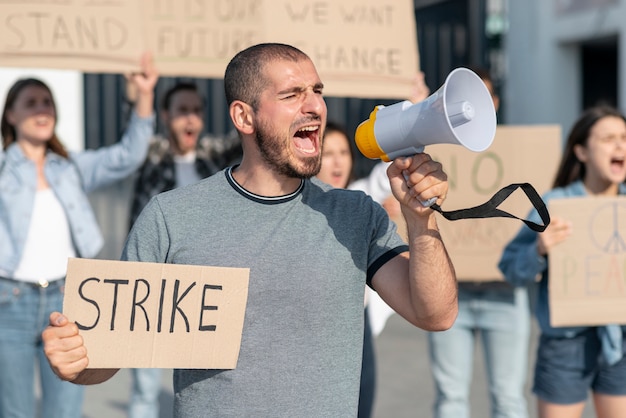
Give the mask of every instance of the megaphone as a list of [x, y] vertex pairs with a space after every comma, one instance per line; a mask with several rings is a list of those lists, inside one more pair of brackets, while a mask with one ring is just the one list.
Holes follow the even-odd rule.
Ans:
[[450, 73], [442, 86], [425, 100], [414, 104], [407, 100], [388, 106], [379, 105], [371, 113], [369, 119], [361, 123], [357, 128], [355, 136], [356, 145], [362, 154], [371, 159], [381, 159], [386, 161], [423, 152], [425, 146], [437, 143], [448, 143], [462, 145], [472, 151], [478, 152], [483, 151], [491, 145], [495, 136], [497, 120], [493, 100], [490, 93], [478, 75], [466, 68], [457, 68]]

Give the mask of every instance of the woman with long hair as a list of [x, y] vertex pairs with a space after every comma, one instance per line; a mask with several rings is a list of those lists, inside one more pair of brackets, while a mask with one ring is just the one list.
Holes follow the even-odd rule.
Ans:
[[19, 79], [8, 91], [0, 123], [3, 142], [0, 150], [0, 281], [0, 417], [34, 417], [36, 413], [34, 382], [35, 372], [38, 364], [41, 398], [41, 416], [56, 418], [80, 418], [84, 387], [61, 381], [54, 375], [45, 357], [40, 335], [48, 324], [50, 312], [61, 311], [67, 262], [70, 257], [94, 258], [102, 248], [103, 239], [87, 196], [93, 190], [124, 178], [137, 169], [145, 159], [149, 141], [153, 133], [153, 90], [158, 78], [149, 55], [142, 57], [142, 74], [133, 75], [128, 79], [138, 90], [138, 98], [129, 126], [121, 141], [111, 146], [83, 152], [70, 152], [62, 144], [55, 132], [58, 113], [51, 90], [43, 81], [33, 78]]
[[[549, 274], [547, 258], [553, 248], [569, 238], [574, 226], [569, 220], [553, 217], [551, 222], [544, 232], [538, 234], [525, 226], [504, 250], [499, 266], [507, 280], [515, 285], [525, 285], [535, 282], [537, 275], [541, 276], [536, 307], [536, 315], [541, 331], [536, 360], [533, 390], [538, 399], [539, 418], [579, 418], [583, 412], [588, 393], [592, 392], [597, 418], [617, 418], [626, 416], [626, 358], [624, 354], [626, 326], [611, 324], [594, 327], [551, 327], [548, 289]], [[608, 106], [598, 106], [586, 110], [575, 123], [569, 134], [562, 159], [552, 189], [543, 197], [546, 204], [550, 199], [586, 196], [614, 196], [626, 194], [626, 119], [618, 110]], [[539, 220], [536, 211], [532, 216]]]

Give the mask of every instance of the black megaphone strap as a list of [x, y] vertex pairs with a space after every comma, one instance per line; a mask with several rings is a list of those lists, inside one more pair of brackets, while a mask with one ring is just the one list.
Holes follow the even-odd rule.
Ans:
[[[530, 183], [515, 183], [504, 187], [494, 194], [490, 200], [480, 205], [471, 208], [449, 211], [443, 211], [439, 205], [434, 204], [430, 207], [439, 213], [448, 220], [452, 221], [462, 219], [469, 219], [499, 217], [503, 217], [519, 219], [534, 231], [538, 232], [542, 232], [546, 229], [550, 222], [550, 217], [544, 202]], [[538, 213], [544, 225], [541, 225], [526, 219], [522, 219], [498, 208], [498, 206], [518, 188], [522, 189]]]

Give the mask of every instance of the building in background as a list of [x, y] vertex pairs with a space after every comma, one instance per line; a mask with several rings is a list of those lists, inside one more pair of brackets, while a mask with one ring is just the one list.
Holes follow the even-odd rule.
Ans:
[[623, 110], [626, 106], [626, 72], [620, 72], [618, 68], [626, 68], [626, 45], [618, 41], [626, 38], [626, 27], [622, 24], [626, 16], [626, 3], [619, 0], [530, 0], [523, 1], [501, 0], [415, 0], [418, 35], [421, 65], [426, 74], [427, 83], [433, 90], [442, 84], [446, 74], [453, 68], [460, 65], [482, 66], [491, 70], [502, 102], [499, 112], [500, 121], [509, 124], [560, 124], [565, 132], [583, 109], [601, 102], [613, 105]]
[[506, 5], [507, 29], [503, 42], [506, 57], [505, 82], [502, 94], [506, 109], [506, 122], [518, 124], [556, 123], [563, 126], [565, 133], [584, 108], [602, 102], [616, 106], [624, 111], [626, 104], [626, 72], [618, 70], [626, 67], [626, 45], [619, 39], [625, 39], [626, 27], [623, 23], [626, 16], [626, 3], [618, 0], [529, 0], [522, 2], [509, 0]]

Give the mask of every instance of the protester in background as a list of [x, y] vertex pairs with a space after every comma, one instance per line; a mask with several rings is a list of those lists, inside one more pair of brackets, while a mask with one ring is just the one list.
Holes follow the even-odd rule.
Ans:
[[[434, 404], [434, 418], [461, 418], [470, 416], [469, 396], [471, 388], [476, 341], [482, 342], [491, 407], [491, 418], [526, 418], [528, 414], [524, 390], [527, 374], [530, 331], [530, 313], [527, 287], [515, 287], [500, 279], [489, 281], [459, 281], [459, 314], [452, 328], [440, 333], [429, 333], [428, 338], [432, 374], [435, 384], [436, 398]], [[500, 105], [489, 71], [474, 67], [474, 72], [482, 79], [492, 96], [495, 109]]]
[[345, 128], [336, 122], [328, 121], [324, 132], [322, 151], [322, 162], [320, 170], [316, 177], [320, 180], [336, 188], [345, 188], [352, 182], [353, 178], [354, 155], [349, 135]]
[[44, 356], [41, 333], [47, 324], [51, 312], [61, 310], [67, 261], [71, 257], [95, 257], [103, 246], [103, 240], [86, 194], [128, 176], [139, 167], [145, 158], [150, 138], [153, 133], [153, 89], [158, 77], [149, 54], [142, 57], [142, 74], [131, 75], [128, 79], [137, 87], [138, 97], [128, 129], [120, 142], [109, 147], [82, 152], [68, 152], [55, 133], [58, 112], [50, 88], [37, 78], [19, 79], [8, 91], [0, 125], [3, 141], [0, 156], [0, 417], [35, 417], [37, 403], [34, 390], [35, 364], [39, 367], [42, 399], [41, 408], [45, 417], [81, 417], [83, 387], [59, 380], [54, 374]]
[[[527, 286], [541, 276], [535, 313], [541, 330], [536, 359], [533, 391], [538, 399], [539, 418], [578, 418], [582, 416], [588, 394], [591, 389], [597, 418], [618, 418], [626, 416], [626, 355], [624, 357], [626, 330], [624, 325], [611, 325], [592, 327], [551, 327], [550, 322], [548, 255], [553, 248], [569, 238], [573, 229], [577, 226], [567, 219], [552, 217], [550, 224], [545, 231], [539, 234], [526, 227], [522, 228], [517, 235], [506, 247], [499, 263], [499, 267], [509, 282], [518, 286]], [[562, 159], [553, 184], [553, 189], [542, 197], [546, 204], [552, 199], [585, 196], [614, 196], [626, 194], [626, 118], [616, 109], [604, 105], [587, 109], [575, 123], [569, 134]], [[531, 220], [539, 219], [536, 211], [531, 213]]]
[[[457, 312], [454, 270], [437, 229], [435, 214], [417, 201], [447, 195], [446, 173], [426, 153], [394, 161], [388, 172], [394, 195], [401, 202], [409, 233], [408, 247], [398, 236], [383, 209], [362, 193], [334, 188], [312, 177], [318, 174], [321, 163], [321, 142], [328, 112], [322, 95], [323, 85], [310, 58], [300, 50], [284, 44], [258, 44], [238, 53], [227, 66], [224, 82], [231, 120], [241, 136], [244, 153], [240, 164], [190, 186], [157, 195], [145, 209], [131, 230], [122, 256], [123, 260], [250, 268], [250, 282], [238, 366], [231, 370], [174, 370], [175, 417], [197, 417], [209, 412], [216, 416], [348, 417], [357, 415], [363, 332], [363, 300], [366, 283], [376, 289], [384, 300], [412, 324], [432, 331], [451, 327]], [[76, 325], [59, 313], [53, 313], [43, 334], [47, 356], [59, 377], [80, 384], [95, 384], [111, 378], [118, 370], [86, 369], [89, 360]]]
[[[354, 155], [349, 135], [343, 126], [328, 120], [324, 133], [322, 152], [322, 162], [320, 170], [316, 177], [320, 180], [336, 188], [345, 188], [349, 185], [353, 178]], [[368, 418], [372, 416], [375, 398], [376, 380], [376, 367], [374, 346], [367, 305], [365, 305], [364, 314], [364, 329], [363, 352], [359, 398], [358, 418]]]
[[[204, 125], [204, 101], [195, 84], [188, 82], [179, 82], [166, 91], [160, 106], [160, 116], [166, 132], [166, 136], [157, 135], [153, 138], [145, 161], [138, 173], [135, 183], [133, 200], [131, 210], [131, 227], [149, 200], [157, 194], [194, 183], [215, 173], [240, 160], [241, 156], [241, 143], [236, 134], [224, 137], [202, 136]], [[157, 418], [159, 414], [159, 395], [161, 387], [162, 368], [132, 369], [132, 392], [129, 407], [129, 418]]]
[[160, 107], [160, 117], [165, 130], [165, 136], [157, 135], [152, 139], [147, 158], [139, 171], [135, 182], [133, 200], [131, 210], [131, 226], [150, 199], [156, 194], [199, 181], [240, 160], [242, 151], [240, 141], [235, 132], [223, 137], [203, 135], [205, 103], [195, 84], [188, 82], [179, 82], [165, 92]]

